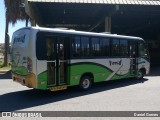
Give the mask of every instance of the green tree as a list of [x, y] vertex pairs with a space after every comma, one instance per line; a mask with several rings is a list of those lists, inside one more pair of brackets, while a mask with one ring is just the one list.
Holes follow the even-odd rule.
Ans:
[[25, 10], [20, 7], [20, 4], [22, 0], [4, 0], [5, 7], [6, 11], [5, 10], [6, 19], [5, 34], [5, 47], [4, 62], [4, 66], [7, 66], [8, 61], [6, 60], [8, 60], [7, 56], [9, 47], [9, 39], [8, 32], [9, 24], [10, 22], [13, 26], [18, 20], [26, 20], [26, 26], [28, 26], [28, 21], [29, 17], [28, 16], [25, 12]]

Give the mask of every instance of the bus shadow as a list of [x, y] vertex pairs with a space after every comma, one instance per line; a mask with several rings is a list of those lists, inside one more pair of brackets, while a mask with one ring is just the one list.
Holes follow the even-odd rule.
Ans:
[[[54, 92], [38, 90], [31, 89], [22, 91], [18, 91], [5, 94], [1, 95], [0, 98], [0, 111], [14, 111], [28, 108], [46, 104], [53, 103], [60, 101], [77, 97], [82, 96], [89, 95], [91, 94], [100, 92], [114, 89], [124, 87], [131, 85], [144, 83], [144, 82], [148, 80], [148, 79], [139, 80], [133, 79], [121, 79], [123, 80], [112, 81], [97, 83], [91, 89], [87, 91], [81, 91], [77, 88], [79, 87], [69, 87], [67, 90]], [[52, 105], [53, 109], [55, 108]]]
[[3, 79], [1, 80], [6, 79], [11, 79], [11, 71], [8, 71], [2, 74], [0, 74], [0, 79]]

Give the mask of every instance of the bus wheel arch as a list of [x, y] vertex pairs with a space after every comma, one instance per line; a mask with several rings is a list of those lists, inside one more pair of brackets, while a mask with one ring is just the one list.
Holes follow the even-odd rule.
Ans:
[[137, 79], [140, 79], [138, 80], [142, 79], [143, 79], [143, 78], [146, 73], [146, 69], [145, 68], [141, 68], [141, 70], [140, 68], [138, 72]]
[[86, 91], [84, 90], [88, 90], [90, 87], [91, 89], [91, 87], [94, 82], [94, 77], [92, 73], [90, 72], [86, 72], [88, 73], [85, 73], [81, 76], [79, 84], [80, 89]]

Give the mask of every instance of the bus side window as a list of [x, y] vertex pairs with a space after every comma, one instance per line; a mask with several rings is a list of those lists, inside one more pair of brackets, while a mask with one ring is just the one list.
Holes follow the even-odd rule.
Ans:
[[89, 37], [81, 37], [81, 53], [82, 57], [86, 57], [90, 56], [89, 43]]
[[144, 43], [139, 43], [138, 46], [138, 52], [139, 50], [138, 56], [141, 57], [145, 57], [147, 54]]
[[106, 38], [101, 38], [100, 41], [100, 56], [104, 56], [107, 57], [105, 56], [110, 56], [110, 39]]
[[80, 51], [81, 53], [80, 48], [80, 37], [73, 37], [72, 42], [72, 56], [73, 58], [80, 57]]
[[98, 38], [93, 38], [95, 37], [91, 38], [91, 50], [92, 52], [91, 53], [93, 57], [95, 56], [99, 56], [100, 54], [100, 46], [99, 42], [100, 42]]
[[46, 39], [46, 43], [47, 53], [47, 60], [54, 60], [54, 46], [53, 41], [51, 37], [47, 37]]
[[113, 39], [112, 42], [112, 56], [119, 56], [119, 39]]
[[119, 46], [120, 50], [120, 56], [121, 56], [125, 57], [128, 56], [128, 41], [124, 39], [120, 39], [120, 48]]

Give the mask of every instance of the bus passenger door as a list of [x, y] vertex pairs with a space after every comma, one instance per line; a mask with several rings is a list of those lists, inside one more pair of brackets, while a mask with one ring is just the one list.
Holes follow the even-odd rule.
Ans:
[[135, 75], [136, 73], [137, 66], [137, 62], [136, 57], [137, 55], [136, 42], [132, 41], [130, 41], [130, 47], [129, 45], [130, 49], [130, 73], [131, 75]]
[[47, 58], [48, 56], [47, 61], [47, 76], [48, 80], [47, 81], [47, 85], [48, 87], [64, 85], [67, 84], [67, 74], [68, 58], [69, 55], [68, 54], [69, 49], [67, 49], [67, 45], [69, 42], [67, 37], [54, 36], [50, 36], [50, 38], [46, 40], [47, 44]]
[[67, 74], [68, 70], [67, 72], [68, 61], [68, 57], [69, 53], [68, 54], [69, 48], [67, 50], [67, 46], [69, 42], [69, 38], [67, 37], [59, 37], [58, 39], [57, 48], [58, 46], [57, 51], [58, 49], [57, 54], [58, 52], [57, 57], [57, 67], [58, 65], [57, 74], [58, 72], [57, 77], [57, 85], [62, 85], [67, 84], [67, 76], [68, 78]]
[[56, 49], [57, 37], [55, 36], [50, 36], [46, 38], [46, 42], [47, 54], [47, 86], [51, 86], [56, 85], [56, 66], [57, 68], [56, 61]]

